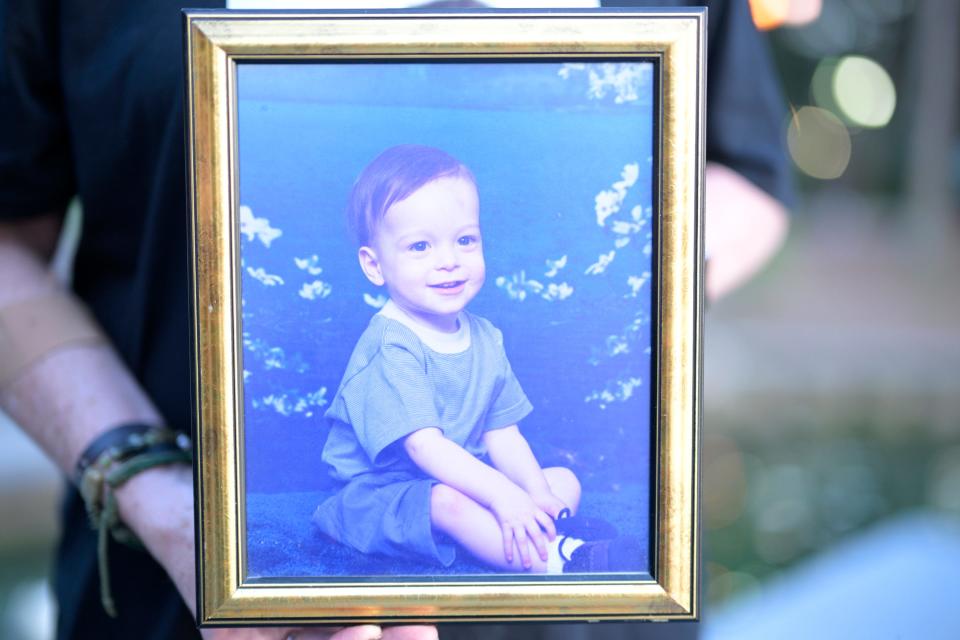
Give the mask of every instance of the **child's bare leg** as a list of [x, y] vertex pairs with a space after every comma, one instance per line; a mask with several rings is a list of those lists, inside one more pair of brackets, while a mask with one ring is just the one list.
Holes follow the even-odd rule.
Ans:
[[434, 528], [446, 533], [483, 562], [502, 569], [518, 572], [526, 572], [543, 573], [546, 569], [546, 564], [540, 557], [532, 542], [527, 541], [528, 552], [531, 563], [530, 568], [523, 568], [521, 553], [518, 548], [514, 547], [512, 563], [505, 560], [503, 534], [499, 523], [491, 512], [468, 496], [444, 484], [437, 484], [432, 487], [431, 498], [431, 523]]
[[542, 470], [553, 494], [565, 503], [573, 515], [577, 512], [581, 495], [581, 486], [576, 476], [570, 469], [563, 467], [550, 467]]

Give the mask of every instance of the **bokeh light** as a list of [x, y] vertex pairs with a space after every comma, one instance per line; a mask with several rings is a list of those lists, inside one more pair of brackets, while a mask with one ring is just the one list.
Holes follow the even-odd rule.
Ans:
[[759, 30], [769, 30], [778, 27], [784, 23], [788, 15], [790, 7], [790, 0], [751, 0], [749, 2], [754, 23]]
[[770, 30], [784, 25], [795, 26], [807, 24], [815, 20], [820, 14], [822, 7], [822, 0], [751, 0], [749, 2], [754, 23], [761, 30]]
[[928, 501], [933, 507], [945, 512], [960, 516], [960, 446], [953, 446], [940, 453], [930, 472], [928, 495]]
[[822, 0], [791, 0], [788, 14], [786, 19], [786, 23], [791, 26], [799, 26], [808, 24], [814, 21], [820, 16], [822, 9]]
[[730, 525], [740, 517], [744, 509], [746, 497], [746, 475], [743, 457], [736, 444], [730, 437], [715, 436], [704, 441], [705, 459], [703, 473], [704, 482], [703, 501], [703, 517], [708, 527], [714, 529]]
[[713, 601], [720, 601], [729, 598], [732, 594], [737, 594], [742, 596], [748, 593], [759, 589], [760, 583], [756, 577], [749, 573], [741, 571], [732, 571], [728, 570], [721, 572], [710, 580], [708, 594], [708, 598]]
[[853, 124], [867, 128], [880, 128], [888, 124], [894, 112], [896, 104], [896, 92], [894, 84], [886, 70], [872, 59], [862, 56], [846, 56], [838, 62], [834, 71], [832, 85], [834, 97], [842, 115]]
[[798, 168], [804, 173], [812, 177], [825, 180], [838, 178], [844, 173], [850, 160], [852, 146], [849, 132], [843, 122], [828, 110], [811, 106], [805, 106], [796, 111], [791, 119], [787, 136], [788, 147], [791, 157]]
[[795, 558], [810, 545], [815, 523], [813, 499], [816, 492], [816, 477], [807, 469], [797, 464], [779, 464], [770, 466], [762, 472], [759, 482], [751, 486], [750, 507], [755, 522], [754, 543], [756, 554], [767, 563], [773, 565], [783, 564]]
[[857, 5], [862, 7], [864, 12], [868, 12], [878, 20], [886, 22], [892, 22], [903, 18], [914, 10], [917, 0], [854, 0]]
[[838, 58], [834, 57], [825, 57], [818, 64], [812, 76], [810, 86], [810, 93], [815, 105], [829, 111], [836, 112], [839, 108], [835, 100], [833, 88], [834, 80], [834, 76], [838, 62]]
[[860, 44], [861, 32], [869, 23], [861, 20], [845, 1], [832, 1], [824, 4], [818, 19], [801, 28], [785, 30], [782, 41], [795, 51], [809, 58], [818, 59], [824, 56], [841, 54], [854, 49]]
[[789, 10], [783, 21], [784, 26], [797, 27], [783, 30], [779, 41], [798, 53], [808, 58], [817, 59], [830, 55], [837, 56], [853, 51], [865, 51], [891, 47], [902, 37], [900, 33], [903, 19], [915, 10], [916, 0], [831, 0], [825, 3], [818, 0], [791, 0]]

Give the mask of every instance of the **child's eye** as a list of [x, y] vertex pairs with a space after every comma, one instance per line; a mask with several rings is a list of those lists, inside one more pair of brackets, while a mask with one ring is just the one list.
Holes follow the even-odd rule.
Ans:
[[462, 246], [469, 246], [477, 243], [479, 239], [475, 236], [469, 235], [471, 236], [463, 236], [458, 239], [458, 244]]
[[421, 252], [426, 251], [428, 247], [428, 243], [425, 241], [419, 241], [411, 244], [408, 249], [412, 251]]

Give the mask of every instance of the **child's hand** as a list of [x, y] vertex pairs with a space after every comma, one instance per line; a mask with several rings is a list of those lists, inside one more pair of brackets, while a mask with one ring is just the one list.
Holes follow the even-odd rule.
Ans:
[[553, 520], [543, 509], [539, 508], [530, 496], [523, 489], [511, 484], [509, 490], [502, 491], [490, 505], [490, 509], [500, 524], [503, 536], [504, 556], [507, 563], [512, 563], [514, 555], [514, 544], [519, 550], [522, 564], [525, 569], [531, 568], [532, 564], [529, 548], [529, 542], [533, 543], [542, 561], [547, 562], [547, 555], [545, 531], [549, 533], [549, 540], [555, 538], [555, 528]]
[[[565, 503], [548, 489], [540, 492], [529, 492], [531, 498], [538, 507], [545, 512], [555, 520], [563, 509], [568, 508]], [[555, 534], [550, 536], [550, 540], [554, 540]]]

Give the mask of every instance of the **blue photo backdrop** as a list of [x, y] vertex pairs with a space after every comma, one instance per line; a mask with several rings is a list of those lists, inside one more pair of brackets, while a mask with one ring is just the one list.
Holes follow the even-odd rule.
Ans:
[[[649, 539], [650, 453], [653, 176], [653, 68], [648, 62], [513, 63], [242, 64], [238, 65], [240, 213], [248, 562], [251, 577], [437, 573], [439, 568], [371, 559], [368, 567], [314, 532], [309, 515], [332, 486], [320, 457], [327, 431], [323, 417], [358, 335], [386, 298], [362, 276], [346, 225], [344, 207], [354, 179], [369, 161], [392, 144], [415, 143], [440, 147], [470, 167], [478, 181], [488, 281], [469, 309], [491, 320], [503, 333], [508, 357], [535, 410], [520, 426], [543, 465], [571, 467], [583, 483], [582, 514], [608, 518], [623, 532]], [[486, 571], [465, 559], [452, 569], [459, 574]]]

